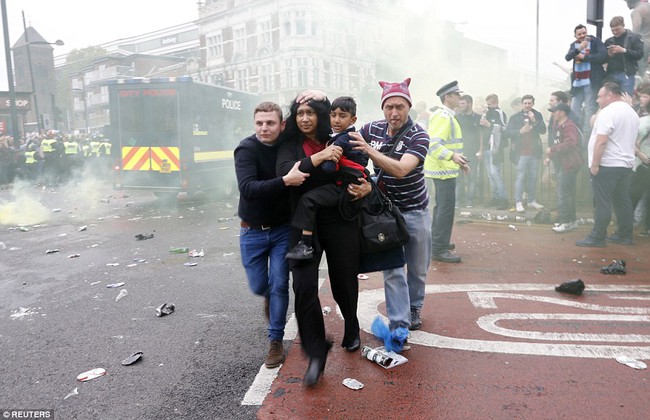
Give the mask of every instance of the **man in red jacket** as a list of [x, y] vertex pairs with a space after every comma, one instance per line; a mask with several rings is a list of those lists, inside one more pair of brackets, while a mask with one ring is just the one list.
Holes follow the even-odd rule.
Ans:
[[577, 227], [576, 218], [576, 181], [578, 172], [583, 163], [579, 147], [580, 141], [580, 132], [577, 126], [568, 116], [571, 111], [570, 107], [564, 103], [559, 103], [548, 110], [552, 112], [553, 126], [553, 132], [549, 133], [549, 137], [553, 139], [553, 145], [546, 149], [546, 158], [543, 164], [548, 165], [552, 159], [557, 170], [558, 183], [557, 184], [559, 223], [552, 228], [555, 232], [560, 233], [571, 231]]

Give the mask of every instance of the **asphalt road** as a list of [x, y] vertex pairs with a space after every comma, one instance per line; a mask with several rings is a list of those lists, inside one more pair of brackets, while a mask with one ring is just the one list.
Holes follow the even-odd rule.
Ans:
[[[182, 197], [170, 206], [165, 206], [150, 193], [116, 192], [109, 185], [90, 182], [54, 189], [27, 188], [0, 190], [0, 396], [0, 409], [52, 409], [57, 419], [165, 419], [188, 418], [234, 419], [254, 418], [258, 407], [239, 405], [258, 372], [268, 348], [261, 300], [250, 294], [240, 262], [235, 198], [209, 201], [206, 197]], [[77, 382], [76, 375], [94, 368], [105, 368], [107, 375], [85, 382]], [[205, 250], [203, 259], [169, 252], [171, 246]], [[157, 318], [155, 308], [165, 302], [174, 302], [177, 310], [169, 316]], [[141, 361], [131, 366], [121, 366], [121, 361], [136, 351], [145, 352]], [[133, 235], [154, 233], [154, 238], [138, 242]], [[105, 285], [124, 281], [124, 286], [115, 290]], [[114, 300], [122, 288], [129, 292], [123, 299]], [[60, 249], [58, 253], [46, 254], [47, 249]], [[185, 262], [196, 262], [197, 266], [184, 266]], [[22, 224], [28, 231], [16, 229]], [[76, 389], [78, 393], [64, 398]]]

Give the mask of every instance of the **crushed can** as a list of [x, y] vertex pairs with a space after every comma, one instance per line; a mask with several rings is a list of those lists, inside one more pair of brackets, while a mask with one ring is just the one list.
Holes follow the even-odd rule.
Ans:
[[350, 389], [355, 390], [359, 390], [363, 388], [364, 384], [357, 380], [352, 378], [345, 378], [342, 382], [342, 384]]
[[385, 355], [368, 346], [364, 346], [361, 351], [361, 355], [367, 359], [376, 363], [383, 367], [389, 367], [394, 359]]

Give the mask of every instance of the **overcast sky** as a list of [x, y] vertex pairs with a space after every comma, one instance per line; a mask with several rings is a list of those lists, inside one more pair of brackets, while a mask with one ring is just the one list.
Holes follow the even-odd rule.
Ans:
[[[118, 0], [104, 1], [82, 0], [6, 0], [9, 23], [10, 46], [14, 44], [23, 32], [23, 27], [21, 11], [25, 12], [27, 26], [32, 26], [48, 41], [53, 42], [61, 38], [65, 43], [64, 47], [55, 47], [55, 55], [72, 50], [145, 33], [198, 19], [197, 0]], [[459, 29], [469, 37], [476, 38], [511, 51], [520, 62], [509, 63], [534, 69], [536, 0], [406, 0], [414, 10], [433, 8], [439, 18], [457, 22]], [[540, 0], [540, 70], [545, 73], [556, 72], [559, 78], [562, 72], [549, 64], [555, 61], [566, 63], [563, 58], [573, 34], [573, 28], [579, 23], [586, 23], [586, 0]], [[624, 15], [628, 27], [632, 28], [625, 0], [606, 0], [605, 21], [616, 15]], [[7, 90], [4, 53], [0, 56], [0, 90]], [[607, 24], [603, 31], [604, 38], [612, 36]], [[595, 28], [589, 27], [589, 33], [595, 34]]]

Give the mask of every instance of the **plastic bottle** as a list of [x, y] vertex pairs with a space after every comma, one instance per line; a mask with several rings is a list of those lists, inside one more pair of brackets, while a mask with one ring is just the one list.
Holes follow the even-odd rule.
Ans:
[[128, 294], [127, 290], [125, 289], [121, 289], [115, 300], [118, 301]]
[[170, 253], [187, 253], [189, 252], [189, 248], [185, 247], [173, 247], [171, 248], [170, 249]]

